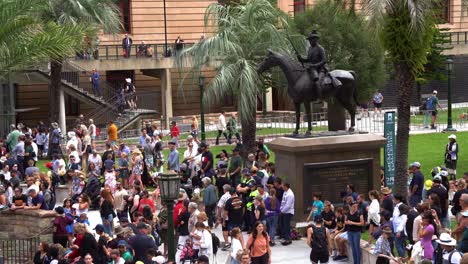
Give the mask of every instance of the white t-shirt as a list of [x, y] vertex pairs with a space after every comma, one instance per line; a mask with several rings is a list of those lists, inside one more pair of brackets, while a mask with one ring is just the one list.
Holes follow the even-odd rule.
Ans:
[[95, 158], [93, 154], [91, 154], [88, 159], [89, 164], [90, 163], [94, 163], [96, 167], [96, 170], [99, 170], [101, 167], [102, 160], [100, 155], [98, 154], [97, 153]]
[[233, 238], [231, 242], [231, 257], [234, 259], [236, 259], [238, 251], [243, 249], [242, 245], [239, 239]]
[[224, 131], [226, 129], [226, 125], [225, 116], [222, 114], [221, 114], [218, 119], [217, 128], [219, 130]]
[[[448, 252], [444, 250], [443, 253], [443, 261], [444, 263], [454, 264], [459, 264], [462, 258], [462, 253], [461, 253], [457, 251], [453, 250], [450, 252]], [[450, 263], [449, 262], [448, 263], [450, 254], [451, 254], [451, 256]]]

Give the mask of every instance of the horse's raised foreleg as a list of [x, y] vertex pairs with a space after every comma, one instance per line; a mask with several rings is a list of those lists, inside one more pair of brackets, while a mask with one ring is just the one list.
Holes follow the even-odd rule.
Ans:
[[296, 124], [296, 128], [293, 132], [293, 135], [298, 135], [300, 127], [300, 103], [295, 103]]
[[307, 102], [304, 102], [304, 106], [306, 111], [306, 115], [308, 124], [308, 129], [306, 133], [304, 134], [307, 136], [311, 135], [312, 127], [312, 123], [311, 118], [312, 120], [311, 111], [311, 105], [309, 101], [305, 101]]

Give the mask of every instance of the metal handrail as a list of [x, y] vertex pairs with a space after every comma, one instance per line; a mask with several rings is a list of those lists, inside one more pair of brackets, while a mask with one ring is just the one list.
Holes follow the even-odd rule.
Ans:
[[[101, 60], [120, 59], [125, 58], [123, 46], [119, 44], [112, 44], [110, 45], [99, 45], [95, 47], [93, 51], [85, 51], [81, 53], [74, 57], [70, 57], [69, 59], [84, 60], [92, 60], [90, 59]], [[158, 58], [171, 57], [176, 56], [178, 50], [176, 50], [174, 43], [167, 45], [169, 53], [165, 52], [165, 43], [146, 43], [146, 53], [139, 48], [141, 44], [133, 43], [131, 48], [129, 57], [144, 58]], [[196, 43], [192, 42], [184, 42], [182, 45], [182, 49], [190, 47]]]
[[468, 44], [468, 31], [464, 31], [466, 32], [448, 32], [446, 33], [450, 35], [450, 38], [451, 44], [458, 44], [456, 45], [463, 44]]

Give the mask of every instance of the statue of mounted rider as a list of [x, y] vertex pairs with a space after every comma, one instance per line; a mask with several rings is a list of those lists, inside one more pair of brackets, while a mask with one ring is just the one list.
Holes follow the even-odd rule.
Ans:
[[296, 53], [298, 60], [302, 63], [309, 63], [306, 68], [310, 75], [312, 80], [317, 83], [318, 88], [317, 91], [319, 94], [316, 96], [320, 99], [323, 90], [329, 88], [325, 85], [332, 83], [335, 89], [337, 89], [342, 85], [340, 81], [334, 77], [330, 75], [327, 63], [327, 58], [325, 49], [318, 43], [320, 37], [315, 29], [308, 36], [307, 38], [310, 44], [307, 54], [307, 58], [303, 58], [300, 54]]
[[[296, 128], [293, 132], [293, 135], [298, 135], [300, 126], [300, 107], [303, 103], [306, 111], [308, 126], [306, 136], [310, 135], [312, 130], [311, 121], [311, 102], [333, 98], [343, 106], [349, 112], [351, 119], [350, 131], [354, 131], [357, 100], [355, 73], [353, 71], [337, 70], [329, 71], [326, 64], [327, 60], [325, 49], [318, 44], [319, 36], [316, 31], [312, 31], [307, 38], [310, 44], [308, 51], [307, 58], [302, 58], [296, 50], [297, 58], [301, 64], [286, 54], [281, 54], [268, 49], [268, 53], [264, 60], [258, 66], [258, 71], [260, 74], [269, 69], [276, 66], [280, 67], [284, 74], [288, 82], [288, 94], [291, 98], [295, 106], [296, 118]], [[303, 63], [308, 63], [306, 68]]]

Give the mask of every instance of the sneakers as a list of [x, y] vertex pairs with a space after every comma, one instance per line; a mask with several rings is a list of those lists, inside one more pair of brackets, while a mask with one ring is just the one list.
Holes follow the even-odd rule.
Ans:
[[276, 245], [277, 244], [273, 241], [270, 241], [269, 243], [270, 247], [272, 247]]
[[332, 260], [337, 261], [343, 261], [343, 262], [348, 260], [347, 256], [340, 256], [340, 255], [332, 258], [334, 259]]
[[223, 251], [228, 251], [231, 246], [231, 244], [230, 243], [226, 243], [221, 249]]
[[284, 247], [285, 246], [292, 244], [292, 241], [290, 240], [286, 240], [281, 243]]

